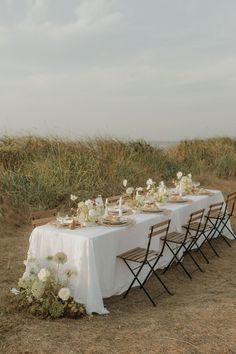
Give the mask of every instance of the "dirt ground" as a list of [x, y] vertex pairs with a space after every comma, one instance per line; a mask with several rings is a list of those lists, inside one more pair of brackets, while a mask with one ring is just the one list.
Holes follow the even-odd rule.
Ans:
[[[27, 314], [15, 311], [10, 303], [12, 296], [8, 289], [17, 285], [17, 281], [24, 270], [23, 261], [26, 257], [28, 246], [28, 237], [31, 231], [30, 226], [14, 229], [6, 225], [6, 231], [0, 236], [0, 353], [35, 354], [66, 354], [79, 353], [84, 354], [123, 353], [127, 354], [140, 353], [186, 354], [201, 353], [213, 354], [236, 353], [236, 241], [231, 242], [232, 248], [228, 247], [223, 240], [215, 240], [215, 245], [220, 254], [219, 259], [205, 246], [205, 251], [210, 260], [209, 266], [201, 259], [200, 254], [196, 256], [205, 270], [204, 274], [198, 271], [193, 274], [193, 281], [189, 280], [179, 267], [172, 267], [163, 278], [176, 295], [170, 296], [165, 293], [160, 296], [156, 308], [152, 307], [144, 293], [138, 289], [133, 289], [128, 297], [124, 299], [120, 296], [113, 297], [104, 301], [110, 311], [110, 315], [102, 316], [96, 315], [79, 320], [65, 320], [47, 321], [35, 318]], [[148, 285], [151, 292], [155, 293], [161, 290], [155, 279], [151, 278]], [[224, 192], [236, 190], [236, 182], [232, 186], [229, 182], [224, 184]], [[190, 260], [187, 256], [184, 262], [191, 271], [195, 269]], [[236, 232], [236, 219], [232, 224]]]

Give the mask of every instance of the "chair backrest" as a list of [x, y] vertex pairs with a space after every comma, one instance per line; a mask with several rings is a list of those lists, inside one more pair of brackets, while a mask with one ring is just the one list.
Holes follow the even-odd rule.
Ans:
[[31, 214], [31, 222], [34, 228], [37, 226], [43, 225], [51, 221], [56, 218], [57, 213], [57, 209], [50, 209], [52, 210], [48, 210], [33, 212]]
[[197, 225], [196, 226], [195, 230], [195, 237], [197, 236], [201, 228], [201, 224], [205, 211], [205, 209], [200, 209], [190, 214], [186, 229], [185, 239], [185, 241], [190, 233], [191, 235], [190, 230], [191, 229], [193, 224]]
[[229, 217], [233, 216], [234, 215], [234, 211], [236, 202], [236, 192], [235, 192], [228, 194], [226, 200], [225, 210], [225, 214], [227, 213]]
[[220, 218], [220, 215], [222, 211], [224, 204], [224, 202], [221, 202], [217, 203], [210, 205], [206, 216], [206, 224], [207, 224], [209, 220], [211, 215], [214, 215], [214, 219], [211, 219], [211, 224], [212, 226], [217, 225], [218, 222]]
[[148, 252], [149, 250], [152, 238], [156, 236], [162, 237], [162, 242], [163, 240], [161, 251], [160, 249], [159, 253], [162, 254], [165, 247], [167, 237], [170, 225], [171, 220], [169, 219], [167, 220], [154, 225], [150, 226], [149, 231], [150, 231], [148, 235], [149, 239], [147, 250]]

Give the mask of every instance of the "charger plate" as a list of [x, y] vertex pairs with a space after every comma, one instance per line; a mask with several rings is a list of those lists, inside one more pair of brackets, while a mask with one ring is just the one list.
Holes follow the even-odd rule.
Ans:
[[102, 221], [102, 220], [98, 222], [98, 225], [109, 227], [125, 227], [134, 225], [136, 223], [135, 220], [131, 219], [128, 219], [128, 221], [124, 223], [118, 224], [113, 224], [112, 222], [112, 224], [105, 222]]
[[183, 199], [179, 200], [168, 200], [165, 202], [170, 203], [182, 203], [180, 204], [185, 203], [191, 203], [192, 201], [188, 199]]
[[202, 190], [203, 191], [199, 190], [193, 193], [193, 195], [200, 196], [204, 196], [204, 195], [208, 196], [212, 196], [214, 193], [211, 192], [211, 191], [204, 189]]
[[161, 213], [165, 211], [162, 209], [157, 208], [149, 209], [142, 208], [141, 211], [143, 213]]

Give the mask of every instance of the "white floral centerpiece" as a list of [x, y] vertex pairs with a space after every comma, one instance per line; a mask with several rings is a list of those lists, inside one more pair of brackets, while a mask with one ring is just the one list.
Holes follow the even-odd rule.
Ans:
[[166, 186], [165, 185], [164, 181], [161, 181], [158, 186], [155, 193], [154, 194], [155, 201], [160, 203], [165, 202], [167, 197], [168, 197], [168, 190]]
[[180, 195], [181, 195], [184, 193], [191, 193], [193, 188], [192, 176], [190, 172], [188, 175], [183, 175], [183, 174], [180, 170], [176, 175], [177, 179], [174, 180], [174, 183]]
[[145, 190], [141, 187], [138, 187], [134, 190], [136, 190], [135, 199], [135, 203], [137, 208], [138, 208], [142, 207], [144, 203], [145, 197], [143, 194], [143, 190]]
[[[90, 222], [96, 222], [102, 214], [104, 210], [104, 206], [102, 197], [99, 195], [94, 201], [90, 199], [89, 199], [85, 201], [78, 202], [76, 208], [71, 208], [72, 214], [73, 212], [73, 216], [81, 225], [82, 226], [86, 226]], [[71, 195], [70, 199], [74, 202], [78, 199], [75, 195]]]
[[59, 268], [67, 262], [67, 256], [63, 252], [59, 252], [53, 256], [49, 256], [46, 260], [53, 263], [51, 267], [41, 267], [40, 263], [35, 257], [30, 257], [24, 263], [26, 266], [26, 270], [22, 277], [19, 279], [18, 284], [19, 290], [14, 288], [10, 290], [16, 297], [16, 305], [19, 309], [28, 311], [34, 315], [44, 318], [49, 318], [53, 319], [62, 317], [79, 318], [86, 315], [86, 311], [84, 305], [77, 303], [73, 298], [69, 286], [69, 279], [77, 273], [72, 269], [63, 269], [60, 275], [61, 281], [59, 281]]

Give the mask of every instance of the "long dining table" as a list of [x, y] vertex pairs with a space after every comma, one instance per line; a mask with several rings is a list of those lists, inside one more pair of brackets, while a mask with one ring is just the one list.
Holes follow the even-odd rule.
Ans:
[[[165, 210], [161, 213], [135, 213], [129, 216], [132, 221], [129, 226], [116, 227], [112, 226], [96, 225], [72, 230], [64, 228], [58, 228], [50, 224], [37, 227], [32, 231], [29, 241], [28, 259], [33, 256], [37, 258], [42, 266], [46, 267], [51, 266], [51, 262], [45, 258], [58, 252], [64, 252], [68, 258], [68, 262], [62, 266], [62, 268], [75, 270], [76, 274], [70, 279], [70, 288], [72, 295], [77, 302], [84, 304], [88, 313], [92, 313], [105, 314], [109, 313], [108, 309], [104, 306], [103, 299], [123, 293], [128, 288], [132, 278], [132, 274], [124, 263], [117, 256], [122, 253], [135, 247], [146, 247], [148, 233], [150, 226], [171, 218], [170, 231], [177, 231], [181, 232], [183, 224], [187, 223], [190, 213], [203, 208], [207, 210], [210, 205], [216, 203], [224, 201], [221, 191], [215, 190], [211, 190], [211, 195], [191, 195], [187, 196], [188, 202], [184, 203], [164, 203], [160, 206]], [[158, 266], [159, 268], [163, 268], [168, 264], [171, 259], [171, 252], [166, 248]], [[151, 249], [158, 250], [161, 242], [158, 237], [154, 237], [152, 242]], [[142, 276], [144, 278], [147, 273], [148, 269], [144, 267]], [[226, 237], [231, 237], [230, 233], [225, 232]], [[26, 271], [30, 263], [26, 262]]]

